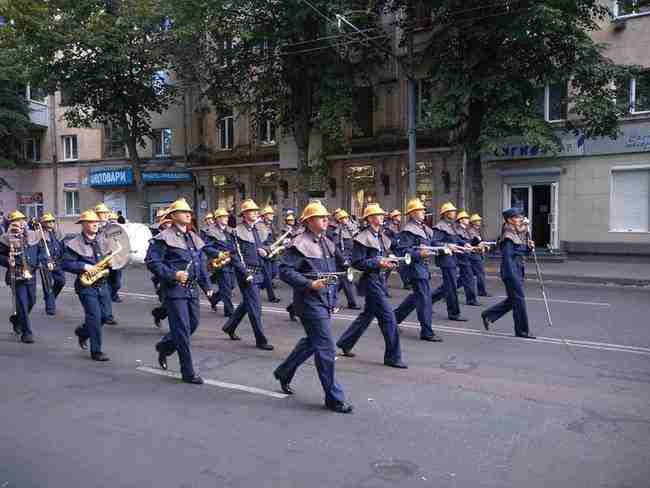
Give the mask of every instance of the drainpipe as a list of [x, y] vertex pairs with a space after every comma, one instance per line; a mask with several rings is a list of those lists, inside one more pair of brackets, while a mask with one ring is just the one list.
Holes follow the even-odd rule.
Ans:
[[55, 92], [48, 95], [49, 125], [48, 129], [50, 134], [50, 149], [52, 160], [54, 199], [53, 211], [57, 221], [58, 226], [60, 218], [59, 215], [59, 192], [58, 165], [57, 142], [55, 107]]

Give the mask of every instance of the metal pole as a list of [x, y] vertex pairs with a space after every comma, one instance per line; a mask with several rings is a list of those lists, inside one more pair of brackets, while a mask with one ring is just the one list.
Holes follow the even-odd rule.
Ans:
[[[412, 198], [417, 196], [416, 187], [416, 178], [417, 174], [416, 161], [416, 154], [417, 104], [416, 100], [417, 82], [415, 78], [414, 55], [414, 49], [413, 28], [411, 23], [406, 30], [408, 38], [407, 44], [408, 54], [408, 103], [407, 112], [408, 122], [407, 126], [408, 136], [408, 152], [409, 158], [408, 162], [409, 168], [408, 174], [409, 174], [409, 194]], [[410, 8], [408, 12], [413, 12]]]

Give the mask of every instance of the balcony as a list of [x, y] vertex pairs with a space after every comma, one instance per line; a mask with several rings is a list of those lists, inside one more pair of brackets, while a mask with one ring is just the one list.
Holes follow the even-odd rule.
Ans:
[[30, 121], [34, 124], [45, 129], [48, 127], [49, 121], [49, 112], [47, 104], [30, 100], [29, 104], [30, 108]]

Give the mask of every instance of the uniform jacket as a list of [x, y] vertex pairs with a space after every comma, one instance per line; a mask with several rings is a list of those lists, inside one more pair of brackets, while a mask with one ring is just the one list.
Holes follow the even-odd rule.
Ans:
[[[483, 240], [479, 229], [477, 229], [472, 226], [468, 230], [469, 236], [471, 237], [470, 244], [473, 246], [478, 246]], [[474, 253], [469, 254], [469, 261], [483, 261], [483, 254], [476, 252], [472, 252]]]
[[357, 285], [357, 289], [360, 296], [366, 296], [370, 294], [388, 296], [388, 292], [386, 287], [385, 274], [379, 265], [380, 260], [389, 255], [392, 243], [389, 237], [380, 229], [378, 233], [374, 233], [372, 229], [368, 227], [355, 236], [352, 257], [352, 263], [355, 268], [363, 272], [363, 273]]
[[0, 236], [0, 265], [6, 268], [5, 281], [8, 286], [11, 282], [11, 274], [9, 268], [9, 261], [10, 241], [15, 242], [14, 246], [16, 250], [23, 253], [15, 258], [16, 270], [20, 272], [21, 269], [27, 268], [32, 275], [32, 282], [36, 273], [35, 271], [40, 265], [42, 261], [41, 250], [39, 243], [40, 235], [34, 231], [27, 230], [22, 234], [10, 234], [6, 232]]
[[[471, 244], [472, 240], [472, 236], [470, 232], [469, 228], [465, 229], [460, 226], [460, 224], [456, 224], [453, 226], [459, 245]], [[456, 259], [459, 266], [465, 266], [470, 265], [470, 255], [476, 253], [468, 253], [464, 254], [462, 253], [456, 255]]]
[[279, 268], [280, 278], [293, 288], [293, 306], [296, 315], [303, 318], [325, 318], [329, 317], [336, 304], [337, 292], [337, 285], [329, 285], [318, 291], [312, 290], [310, 286], [316, 277], [306, 277], [305, 274], [314, 274], [320, 272], [333, 272], [343, 270], [344, 266], [344, 258], [331, 240], [325, 236], [322, 237], [322, 244], [325, 249], [325, 256], [318, 237], [308, 230], [295, 237], [291, 247], [283, 254]]
[[347, 260], [351, 259], [353, 244], [353, 239], [358, 230], [356, 224], [350, 222], [346, 225], [342, 224], [338, 224], [328, 227], [328, 236], [335, 244], [337, 248]]
[[232, 260], [236, 253], [231, 228], [226, 225], [223, 229], [216, 225], [210, 227], [203, 235], [202, 237], [205, 243], [203, 250], [208, 259], [213, 259], [217, 256], [219, 252], [229, 252], [231, 257], [231, 262], [220, 268], [219, 272], [229, 273], [233, 273], [234, 269], [232, 265]]
[[105, 256], [110, 254], [110, 250], [106, 241], [97, 236], [94, 241], [88, 240], [83, 234], [79, 234], [67, 242], [65, 244], [61, 268], [65, 271], [77, 275], [75, 282], [75, 291], [81, 295], [87, 295], [101, 293], [105, 286], [107, 286], [105, 278], [92, 287], [84, 287], [80, 284], [79, 277], [85, 270], [86, 265], [94, 265]]
[[415, 279], [423, 279], [428, 280], [431, 276], [426, 259], [423, 258], [421, 252], [417, 248], [420, 246], [432, 246], [432, 238], [433, 230], [424, 224], [419, 224], [412, 220], [405, 225], [400, 233], [397, 247], [398, 255], [403, 256], [410, 253], [411, 259], [411, 264], [407, 266], [403, 266], [404, 271], [402, 276], [407, 283]]
[[[441, 246], [447, 244], [463, 245], [460, 238], [456, 234], [455, 226], [447, 220], [441, 219], [433, 229], [433, 237], [432, 241], [434, 246]], [[446, 254], [441, 254], [436, 256], [436, 265], [441, 268], [453, 268], [457, 267], [457, 259], [455, 254], [448, 255]]]
[[529, 254], [529, 250], [526, 239], [526, 235], [517, 231], [514, 227], [509, 224], [505, 224], [499, 241], [499, 245], [502, 257], [500, 272], [502, 279], [513, 280], [521, 282], [524, 277], [524, 258]]
[[[61, 261], [63, 257], [65, 246], [63, 240], [63, 235], [57, 231], [44, 231], [47, 242], [47, 246], [52, 260], [55, 264]], [[42, 249], [43, 264], [47, 264], [47, 254], [45, 250], [45, 246], [42, 239], [38, 242]]]
[[159, 279], [167, 298], [175, 299], [180, 298], [198, 298], [198, 290], [196, 286], [183, 286], [176, 280], [176, 272], [188, 269], [189, 281], [197, 284], [206, 294], [211, 288], [206, 263], [206, 259], [203, 251], [204, 243], [198, 235], [191, 231], [186, 232], [188, 238], [192, 240], [195, 250], [189, 249], [185, 234], [175, 225], [162, 232], [152, 239], [145, 260], [148, 269]]
[[[255, 283], [263, 283], [262, 267], [265, 265], [265, 261], [257, 252], [258, 248], [263, 248], [267, 250], [270, 243], [271, 236], [266, 228], [258, 224], [252, 226], [242, 223], [237, 226], [233, 232], [234, 243], [238, 243], [240, 249], [235, 251], [231, 262], [238, 278], [242, 283], [250, 270], [254, 276]], [[256, 229], [259, 239], [259, 243], [256, 243], [253, 229]], [[239, 251], [241, 252], [240, 258]]]

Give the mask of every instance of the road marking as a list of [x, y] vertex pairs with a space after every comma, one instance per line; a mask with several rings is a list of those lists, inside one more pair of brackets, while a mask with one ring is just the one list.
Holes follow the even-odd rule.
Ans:
[[[611, 307], [611, 303], [599, 302], [575, 301], [570, 300], [558, 299], [550, 299], [549, 297], [548, 301], [550, 302], [570, 304], [596, 306]], [[534, 301], [543, 302], [543, 298], [526, 297], [526, 301]], [[494, 296], [494, 298], [507, 298], [507, 296]]]
[[[536, 340], [523, 339], [506, 333], [493, 331], [491, 332], [475, 329], [470, 329], [433, 324], [433, 329], [451, 334], [481, 336], [519, 341], [531, 344], [540, 343], [565, 346], [566, 345], [577, 348], [629, 353], [650, 356], [650, 348], [617, 344], [568, 339], [563, 340], [560, 338], [537, 336]], [[358, 317], [339, 313], [332, 316], [333, 320], [337, 320], [350, 322]], [[119, 292], [123, 295], [144, 298], [157, 299], [157, 295], [153, 295], [131, 292]], [[263, 306], [262, 308], [263, 312], [283, 314], [287, 314], [286, 309]], [[400, 324], [400, 327], [420, 330], [420, 325], [415, 322], [405, 321]], [[209, 302], [201, 300], [201, 305], [211, 307]], [[236, 307], [238, 303], [232, 303]]]
[[[285, 399], [288, 395], [245, 385], [223, 382], [204, 378], [204, 384], [226, 389], [241, 391], [253, 394], [262, 395], [278, 399]], [[142, 366], [135, 368], [139, 371], [157, 375], [179, 379], [182, 378], [180, 373], [153, 368], [151, 367]]]

